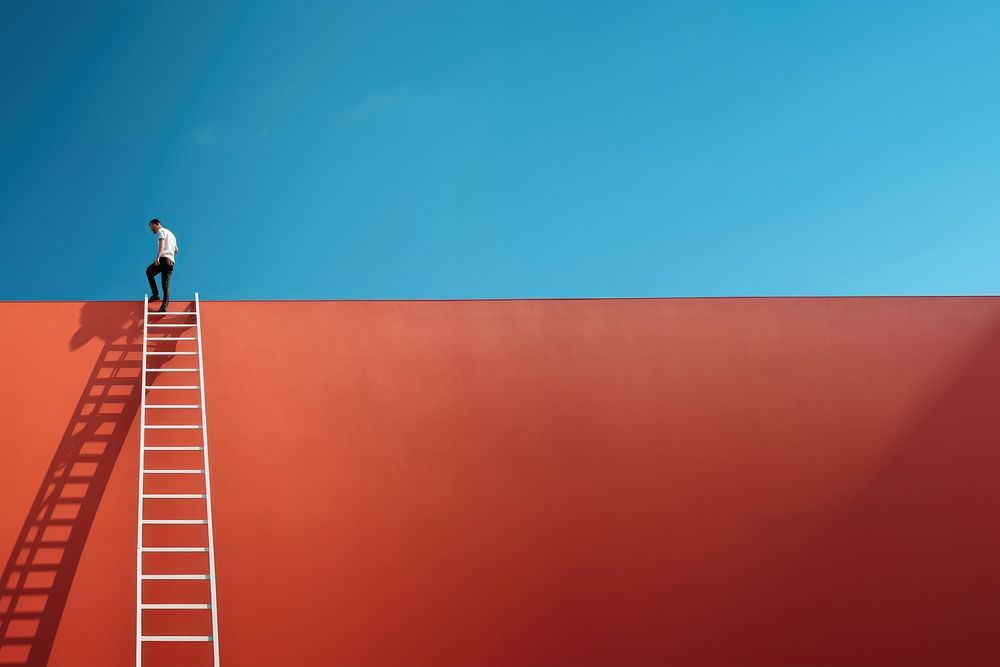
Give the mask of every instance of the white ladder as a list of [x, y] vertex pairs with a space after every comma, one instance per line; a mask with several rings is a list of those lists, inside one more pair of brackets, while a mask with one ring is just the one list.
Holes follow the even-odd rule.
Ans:
[[[211, 642], [214, 667], [220, 666], [218, 634], [218, 613], [206, 412], [199, 295], [195, 292], [194, 311], [149, 312], [149, 295], [144, 298], [142, 369], [141, 373], [140, 444], [138, 493], [136, 620], [136, 667], [142, 667], [143, 644], [162, 642]], [[143, 611], [158, 613], [187, 612], [211, 613], [211, 635], [148, 635], [143, 633]], [[146, 581], [185, 581], [208, 581], [210, 593], [207, 600], [176, 602], [145, 602], [143, 586]], [[207, 572], [181, 574], [148, 572], [144, 560], [145, 554], [194, 554], [207, 553]], [[206, 526], [207, 535], [202, 544], [190, 544], [191, 539], [177, 540], [165, 536], [153, 547], [144, 540], [144, 529], [151, 526]], [[204, 501], [204, 518], [186, 518], [146, 519], [147, 500], [162, 508], [177, 500], [186, 501]], [[199, 433], [201, 443], [147, 445], [147, 431]], [[154, 467], [159, 453], [200, 452], [200, 461], [177, 464], [167, 468]], [[162, 415], [188, 414], [192, 411], [200, 411], [198, 423], [147, 423], [147, 412]], [[146, 482], [149, 475], [156, 475], [157, 493], [146, 493]], [[203, 479], [203, 491], [191, 492], [189, 482], [197, 476]], [[179, 343], [194, 341], [197, 350], [178, 351]], [[189, 399], [173, 402], [169, 397], [192, 396], [197, 392], [197, 403]], [[146, 394], [151, 392], [164, 397], [147, 404]], [[182, 360], [182, 366], [167, 365], [173, 358]], [[193, 378], [170, 381], [159, 382], [161, 378]], [[147, 464], [147, 452], [153, 460]], [[195, 336], [187, 335], [193, 328]]]

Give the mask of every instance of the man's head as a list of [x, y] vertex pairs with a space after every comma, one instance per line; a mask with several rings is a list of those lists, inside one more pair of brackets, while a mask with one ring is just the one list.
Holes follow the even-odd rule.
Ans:
[[160, 229], [162, 225], [158, 219], [154, 218], [149, 223], [150, 228], [153, 233], [157, 233]]

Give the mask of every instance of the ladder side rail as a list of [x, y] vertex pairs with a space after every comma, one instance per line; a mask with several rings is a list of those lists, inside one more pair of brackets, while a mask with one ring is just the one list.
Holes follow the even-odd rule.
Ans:
[[205, 391], [204, 364], [201, 323], [202, 317], [199, 294], [195, 292], [196, 331], [198, 354], [198, 365], [202, 426], [201, 431], [204, 463], [203, 468], [204, 472], [206, 512], [207, 521], [210, 589], [211, 598], [212, 638], [214, 658], [214, 667], [220, 667], [220, 658], [218, 628], [218, 610], [212, 503], [210, 476]]
[[142, 661], [142, 608], [143, 522], [144, 476], [143, 472], [145, 465], [145, 401], [147, 380], [146, 375], [148, 316], [148, 305], [149, 295], [145, 294], [143, 305], [143, 337], [140, 388], [140, 426], [139, 433], [140, 441], [138, 485], [138, 501], [137, 524], [136, 573], [136, 667], [141, 667]]

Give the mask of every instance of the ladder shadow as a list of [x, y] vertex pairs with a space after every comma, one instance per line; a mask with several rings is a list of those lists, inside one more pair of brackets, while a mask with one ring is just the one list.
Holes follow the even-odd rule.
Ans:
[[[80, 327], [69, 342], [74, 351], [95, 337], [105, 342], [26, 517], [0, 579], [0, 664], [42, 667], [47, 664], [82, 553], [109, 479], [140, 406], [142, 348], [141, 307], [121, 317], [121, 304], [89, 302], [81, 307]], [[163, 362], [154, 360], [148, 366], [156, 368]]]

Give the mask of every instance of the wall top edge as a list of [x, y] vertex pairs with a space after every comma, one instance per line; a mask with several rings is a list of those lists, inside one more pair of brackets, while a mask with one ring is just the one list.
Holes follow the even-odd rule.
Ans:
[[[201, 302], [220, 303], [450, 303], [580, 301], [665, 301], [698, 300], [852, 300], [870, 299], [891, 300], [918, 299], [998, 299], [1000, 295], [986, 294], [924, 295], [742, 295], [720, 296], [650, 296], [628, 297], [522, 297], [500, 298], [443, 298], [439, 299], [419, 298], [349, 299], [220, 299], [200, 298]], [[82, 299], [0, 299], [0, 304], [85, 303], [139, 303], [143, 300], [105, 299], [86, 300]], [[194, 302], [190, 299], [174, 299], [172, 303], [183, 303]]]

